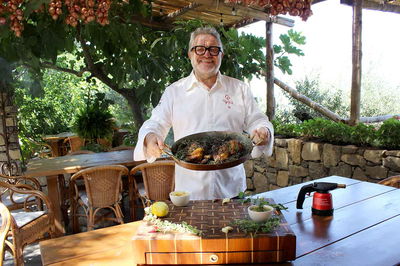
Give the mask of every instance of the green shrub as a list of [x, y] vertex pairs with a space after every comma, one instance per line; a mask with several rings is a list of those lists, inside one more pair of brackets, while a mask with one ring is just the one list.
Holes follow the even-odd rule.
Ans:
[[393, 149], [397, 149], [400, 148], [400, 121], [396, 119], [392, 118], [385, 121], [384, 122], [381, 126], [377, 132], [377, 141], [379, 146]]
[[279, 123], [278, 121], [274, 120], [272, 121], [275, 131], [275, 135], [277, 131], [278, 133], [279, 131], [279, 135], [283, 137], [296, 137], [301, 136], [301, 130], [300, 125], [295, 124], [283, 123]]
[[361, 123], [360, 123], [353, 127], [352, 126], [351, 137], [351, 143], [352, 143], [358, 146], [377, 146], [376, 140], [378, 136], [374, 126]]
[[302, 123], [301, 128], [302, 128], [303, 136], [310, 138], [316, 138], [335, 144], [346, 144], [350, 143], [351, 139], [351, 127], [343, 123], [337, 123], [333, 121], [320, 118], [309, 120]]
[[400, 121], [393, 119], [387, 119], [377, 131], [374, 126], [361, 123], [353, 127], [346, 124], [325, 119], [317, 118], [316, 119], [308, 120], [299, 125], [293, 124], [282, 124], [277, 121], [273, 121], [276, 135], [283, 137], [304, 137], [308, 139], [318, 140], [335, 144], [342, 145], [353, 144], [359, 146], [365, 146], [378, 147], [388, 149], [400, 149]]

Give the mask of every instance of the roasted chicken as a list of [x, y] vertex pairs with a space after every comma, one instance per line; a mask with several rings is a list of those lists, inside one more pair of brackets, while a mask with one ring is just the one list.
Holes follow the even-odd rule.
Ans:
[[237, 140], [228, 140], [230, 141], [225, 141], [221, 144], [215, 144], [210, 146], [209, 144], [200, 144], [199, 142], [195, 142], [191, 143], [187, 149], [186, 158], [185, 156], [185, 161], [190, 162], [203, 164], [212, 163], [221, 163], [227, 160], [232, 156], [236, 155], [241, 152], [244, 148], [242, 144]]
[[198, 163], [202, 161], [204, 156], [204, 148], [199, 145], [199, 144], [195, 142], [196, 143], [192, 143], [188, 149], [188, 153], [186, 159], [186, 161], [190, 162], [194, 162]]

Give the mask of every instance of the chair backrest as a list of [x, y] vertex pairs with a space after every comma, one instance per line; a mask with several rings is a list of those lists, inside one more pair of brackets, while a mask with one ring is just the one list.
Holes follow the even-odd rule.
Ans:
[[6, 246], [5, 242], [7, 237], [7, 235], [10, 229], [11, 223], [11, 216], [10, 212], [6, 206], [0, 202], [0, 215], [1, 219], [0, 232], [0, 265], [3, 265], [4, 251]]
[[112, 151], [116, 151], [129, 150], [133, 150], [136, 148], [133, 146], [119, 145], [121, 146], [114, 147], [109, 150]]
[[81, 149], [81, 147], [85, 145], [85, 140], [81, 138], [78, 136], [73, 136], [65, 139], [65, 143], [66, 142], [68, 141], [70, 146], [70, 151], [73, 152], [77, 151]]
[[396, 175], [398, 176], [392, 176], [382, 180], [377, 183], [380, 184], [388, 186], [391, 186], [396, 188], [400, 188], [400, 175]]
[[72, 155], [88, 154], [94, 154], [95, 152], [88, 150], [76, 150], [78, 151], [69, 152], [67, 155], [67, 156]]
[[107, 165], [103, 166], [98, 166], [85, 169], [80, 171], [76, 173], [71, 177], [71, 181], [75, 188], [75, 193], [78, 193], [77, 186], [76, 188], [75, 180], [79, 178], [84, 178], [85, 187], [88, 198], [89, 203], [92, 207], [101, 208], [109, 206], [119, 201], [120, 197], [120, 193], [122, 188], [121, 177], [123, 175], [127, 175], [129, 171], [127, 167], [120, 165]]
[[108, 150], [111, 149], [112, 145], [112, 143], [109, 139], [103, 138], [98, 138], [97, 141], [98, 144], [101, 145]]
[[[0, 202], [6, 205], [8, 209], [13, 210], [19, 209], [23, 208], [25, 204], [25, 200], [28, 196], [15, 193], [12, 189], [2, 186], [4, 187], [0, 187]], [[39, 182], [35, 179], [30, 177], [20, 176], [9, 176], [0, 174], [0, 181], [2, 181], [13, 186], [17, 186], [19, 188], [30, 190], [34, 190], [41, 191], [41, 186]], [[41, 206], [40, 200], [33, 198], [29, 198], [28, 205], [37, 204], [35, 205]]]
[[175, 184], [175, 162], [171, 160], [163, 160], [150, 163], [144, 163], [139, 165], [132, 169], [130, 174], [133, 176], [136, 172], [141, 171], [143, 179], [146, 195], [150, 200], [167, 200], [169, 197], [169, 193], [174, 190]]

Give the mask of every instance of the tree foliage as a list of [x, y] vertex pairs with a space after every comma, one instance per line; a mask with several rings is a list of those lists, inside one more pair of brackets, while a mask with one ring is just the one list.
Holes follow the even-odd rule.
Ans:
[[[187, 47], [189, 40], [189, 33], [196, 28], [206, 24], [197, 20], [176, 23], [175, 27], [170, 30], [155, 30], [134, 22], [131, 18], [145, 15], [147, 8], [142, 2], [137, 0], [125, 1], [113, 0], [111, 4], [108, 17], [110, 24], [103, 26], [95, 22], [85, 23], [79, 22], [75, 28], [64, 23], [66, 14], [61, 14], [57, 20], [53, 20], [48, 13], [31, 12], [46, 1], [42, 1], [36, 6], [28, 6], [25, 13], [24, 30], [19, 38], [13, 34], [6, 25], [0, 27], [0, 55], [15, 66], [22, 66], [29, 70], [32, 74], [33, 81], [31, 85], [37, 93], [41, 90], [44, 70], [51, 69], [68, 73], [90, 80], [97, 79], [114, 91], [122, 95], [126, 100], [132, 111], [134, 123], [138, 126], [142, 124], [152, 107], [157, 104], [165, 87], [175, 81], [189, 74], [191, 70], [190, 62], [187, 57]], [[253, 74], [257, 75], [261, 69], [265, 69], [265, 57], [263, 51], [265, 40], [251, 35], [240, 34], [234, 29], [219, 28], [225, 47], [225, 56], [221, 71], [226, 74], [240, 79], [251, 78]], [[301, 55], [301, 51], [295, 48], [295, 44], [301, 44], [302, 37], [296, 33], [291, 32], [282, 40], [281, 51]], [[282, 56], [275, 63], [284, 71], [290, 74], [290, 63]]]
[[[349, 108], [344, 104], [343, 99], [343, 94], [341, 90], [336, 89], [331, 90], [322, 87], [318, 79], [314, 79], [307, 77], [303, 79], [295, 82], [297, 91], [301, 94], [307, 97], [317, 103], [320, 104], [340, 116], [345, 117], [347, 116]], [[283, 110], [278, 111], [276, 119], [287, 123], [292, 122], [296, 122], [305, 121], [313, 118], [324, 117], [322, 114], [309, 107], [303, 103], [286, 94], [289, 100], [291, 111], [286, 108], [282, 111]]]

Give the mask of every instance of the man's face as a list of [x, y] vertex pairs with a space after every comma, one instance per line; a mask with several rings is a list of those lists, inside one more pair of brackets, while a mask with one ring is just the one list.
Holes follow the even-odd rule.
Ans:
[[[201, 55], [196, 54], [194, 50], [190, 50], [188, 54], [191, 61], [192, 66], [196, 75], [203, 78], [208, 78], [214, 76], [218, 73], [221, 64], [223, 53], [221, 52], [217, 55], [211, 55], [210, 50], [206, 50], [205, 54]], [[205, 34], [201, 34], [196, 37], [192, 47], [199, 46], [204, 46], [207, 48], [213, 46], [219, 47], [220, 46], [217, 40], [213, 35]]]

